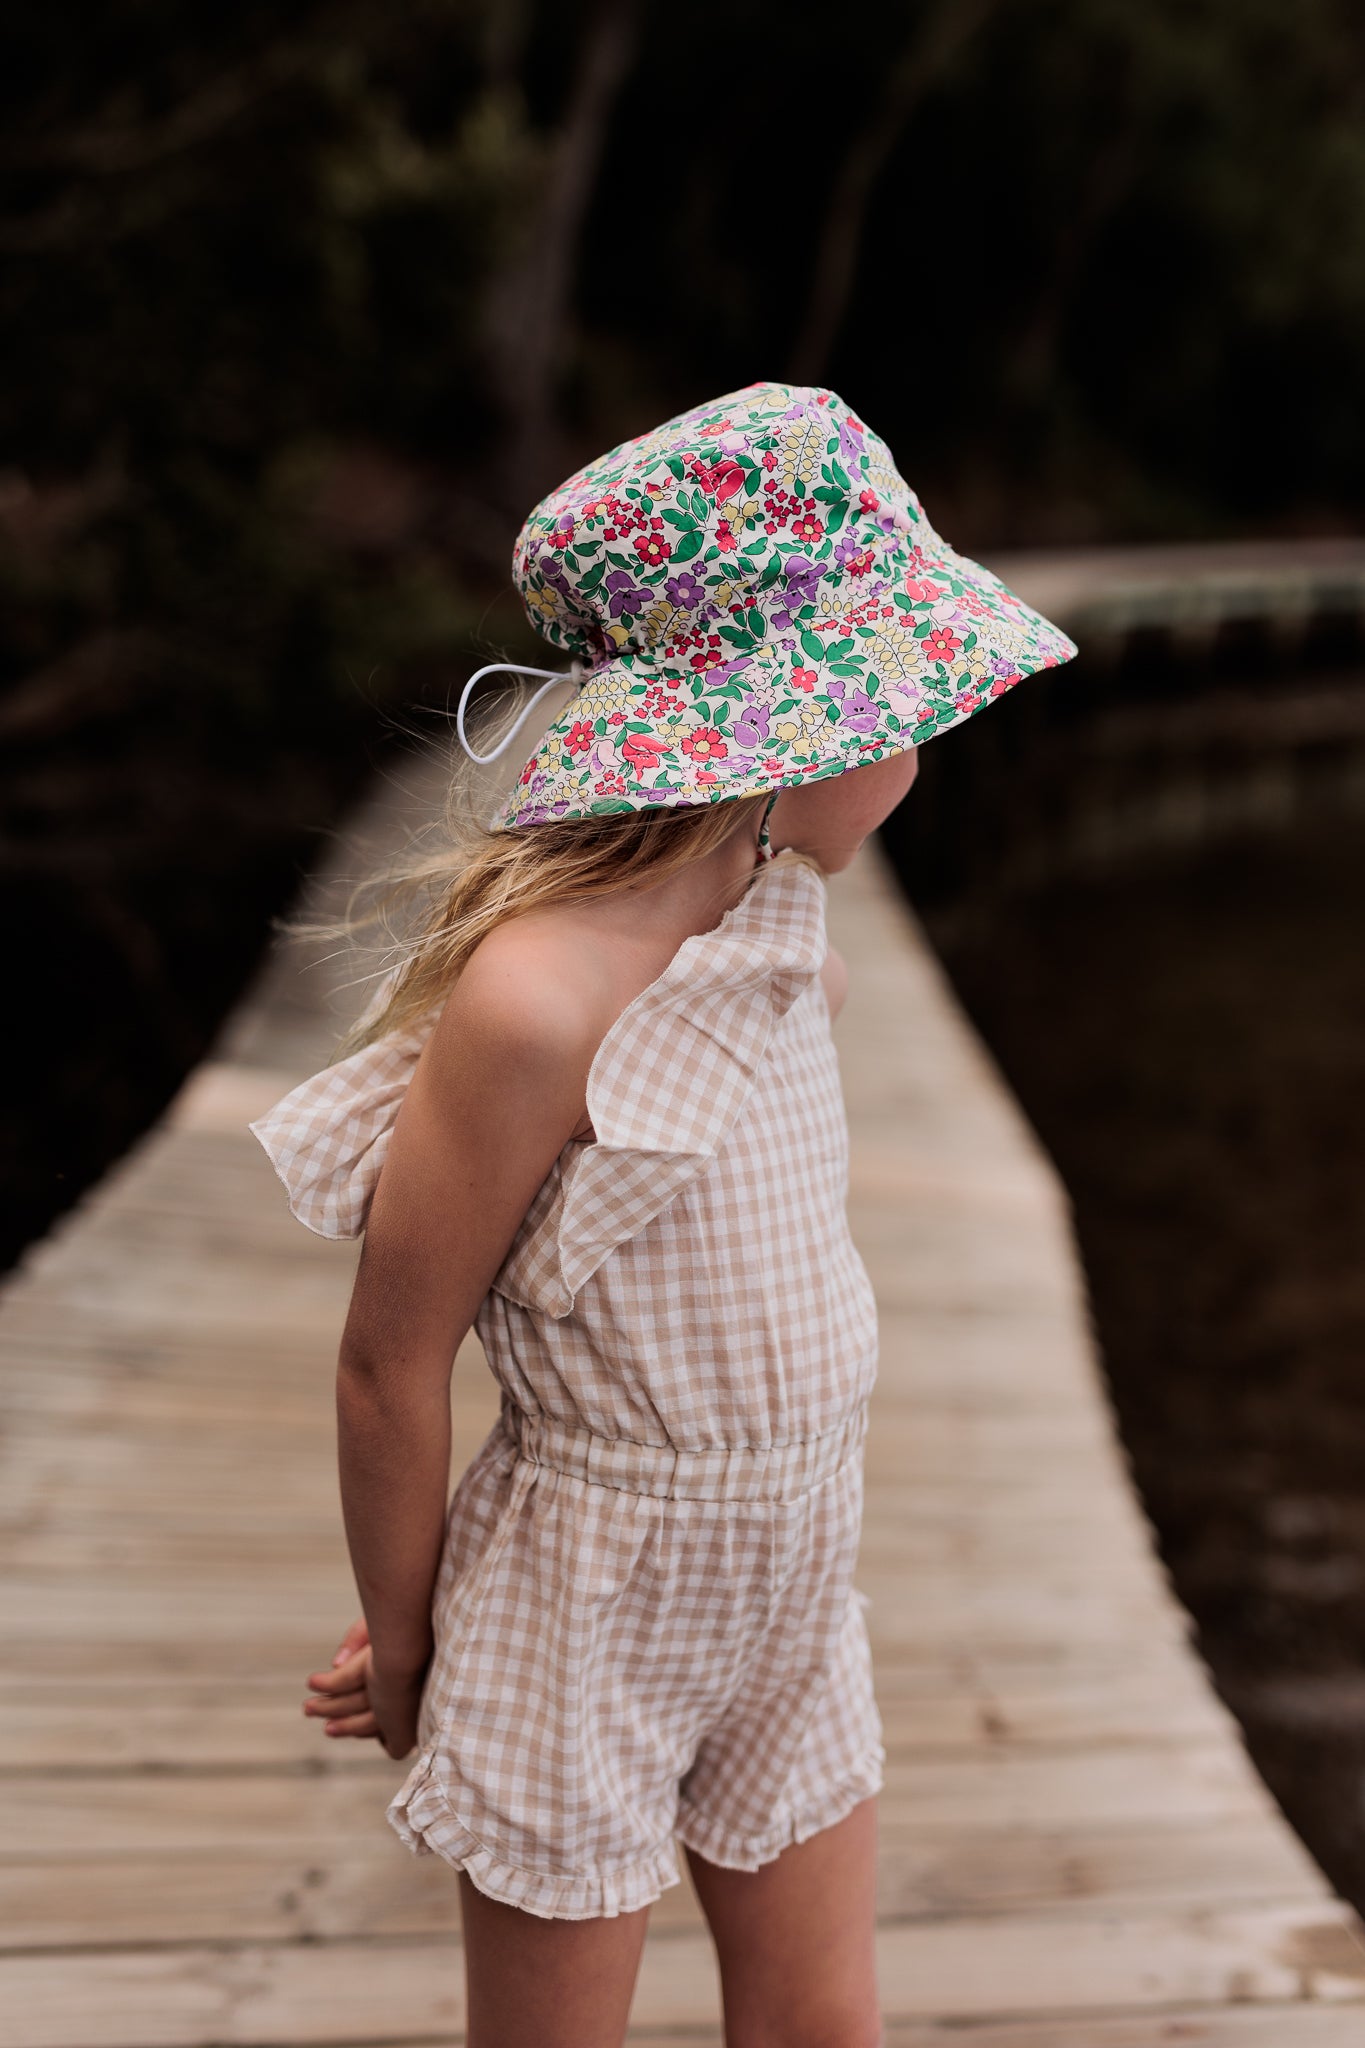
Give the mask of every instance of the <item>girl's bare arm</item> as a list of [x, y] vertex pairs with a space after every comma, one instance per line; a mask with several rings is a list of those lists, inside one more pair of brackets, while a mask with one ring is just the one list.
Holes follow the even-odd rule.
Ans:
[[339, 1355], [337, 1387], [340, 1477], [346, 1534], [368, 1628], [377, 1689], [415, 1686], [430, 1657], [431, 1598], [443, 1541], [449, 1481], [449, 1382], [453, 1360], [532, 1200], [583, 1112], [586, 1079], [599, 1033], [590, 1002], [574, 995], [560, 973], [547, 973], [544, 947], [507, 928], [486, 939], [461, 976], [415, 1070], [376, 1190]]

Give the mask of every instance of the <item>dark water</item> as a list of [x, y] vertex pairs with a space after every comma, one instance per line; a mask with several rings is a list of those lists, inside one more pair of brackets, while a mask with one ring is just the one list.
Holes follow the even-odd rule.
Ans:
[[953, 920], [927, 913], [957, 991], [1032, 1120], [1070, 1190], [1107, 1371], [1146, 1507], [1219, 1688], [1242, 1721], [1253, 1757], [1295, 1826], [1339, 1890], [1365, 1907], [1365, 827], [1191, 857], [1124, 881], [1062, 881], [978, 924], [969, 938]]

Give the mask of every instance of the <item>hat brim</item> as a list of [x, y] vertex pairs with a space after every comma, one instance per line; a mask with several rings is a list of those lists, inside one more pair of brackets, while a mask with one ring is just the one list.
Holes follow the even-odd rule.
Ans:
[[847, 573], [828, 582], [811, 571], [771, 585], [747, 606], [713, 611], [689, 652], [671, 659], [633, 644], [590, 673], [544, 736], [491, 822], [496, 829], [650, 808], [708, 803], [819, 780], [920, 745], [965, 722], [1031, 675], [1075, 658], [1077, 645], [987, 569], [934, 537], [934, 551], [925, 551], [923, 528], [893, 576], [863, 585]]

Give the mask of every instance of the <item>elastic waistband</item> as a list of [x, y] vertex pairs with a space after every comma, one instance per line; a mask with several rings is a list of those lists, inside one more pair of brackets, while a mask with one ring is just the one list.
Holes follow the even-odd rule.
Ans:
[[861, 1453], [867, 1430], [868, 1406], [865, 1400], [831, 1431], [799, 1441], [767, 1446], [728, 1446], [693, 1450], [599, 1435], [582, 1426], [524, 1411], [505, 1399], [502, 1408], [501, 1423], [525, 1460], [616, 1490], [657, 1497], [721, 1501], [779, 1501], [797, 1498]]

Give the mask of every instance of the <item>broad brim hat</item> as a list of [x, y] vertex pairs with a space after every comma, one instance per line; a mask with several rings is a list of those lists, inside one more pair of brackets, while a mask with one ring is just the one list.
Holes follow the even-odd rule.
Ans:
[[513, 577], [529, 617], [543, 636], [582, 667], [574, 695], [543, 737], [492, 820], [495, 830], [651, 807], [705, 804], [820, 779], [923, 743], [974, 715], [1032, 674], [1074, 658], [1076, 644], [990, 572], [940, 539], [881, 439], [831, 390], [761, 382], [680, 415], [586, 466], [535, 507], [515, 543]]

